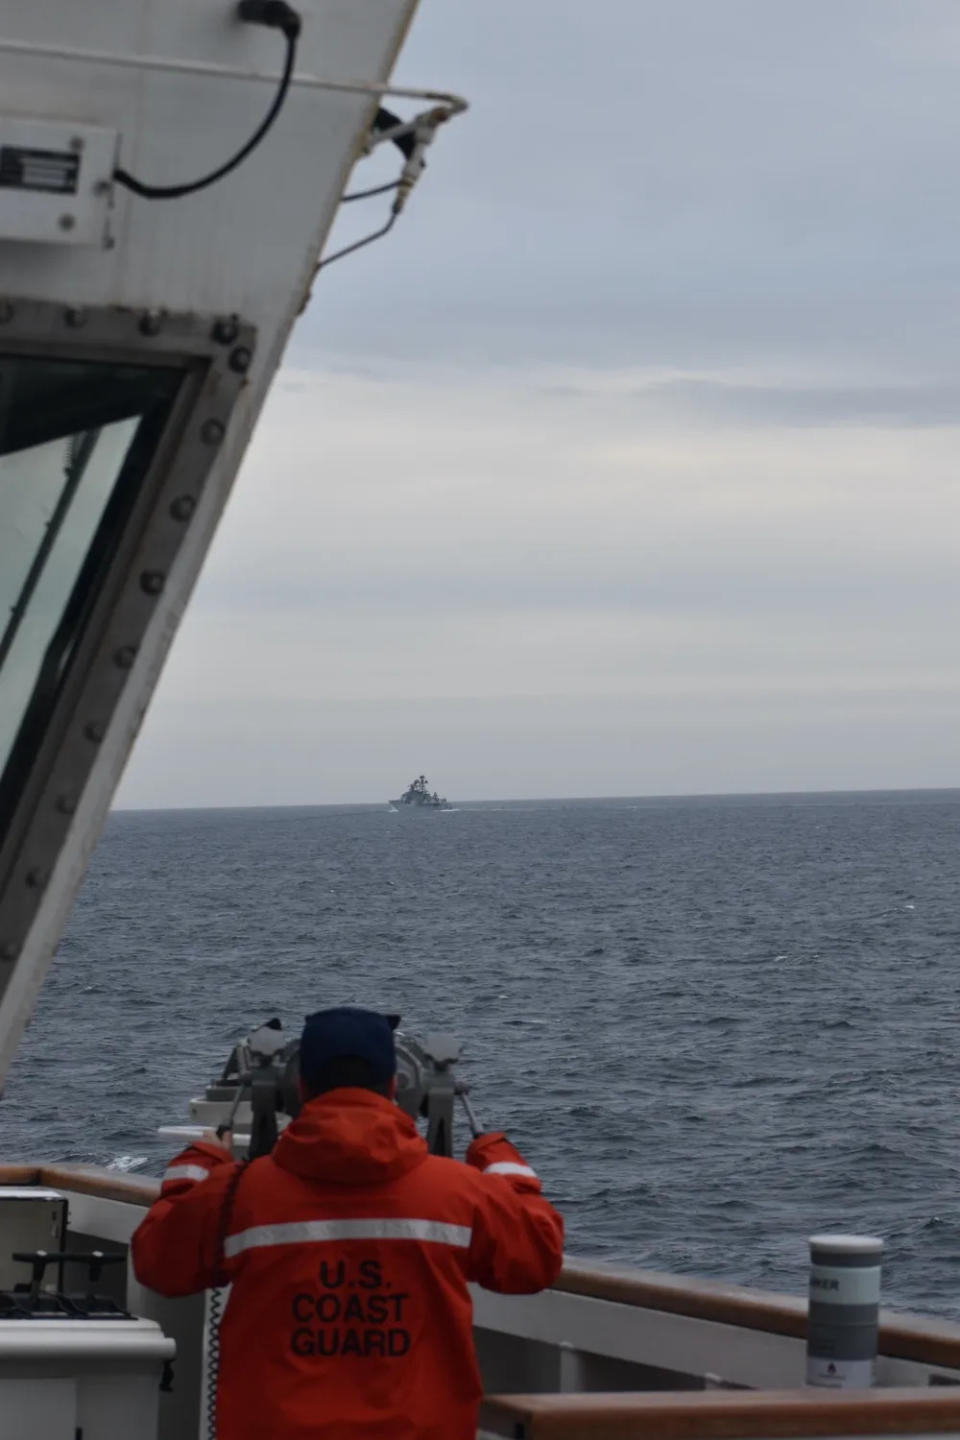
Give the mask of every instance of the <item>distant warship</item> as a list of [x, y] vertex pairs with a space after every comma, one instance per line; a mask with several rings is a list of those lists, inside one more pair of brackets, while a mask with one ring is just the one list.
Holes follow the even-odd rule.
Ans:
[[410, 785], [402, 796], [389, 802], [392, 807], [396, 808], [407, 807], [436, 810], [448, 810], [452, 808], [446, 799], [442, 797], [435, 791], [431, 793], [426, 777], [422, 773]]

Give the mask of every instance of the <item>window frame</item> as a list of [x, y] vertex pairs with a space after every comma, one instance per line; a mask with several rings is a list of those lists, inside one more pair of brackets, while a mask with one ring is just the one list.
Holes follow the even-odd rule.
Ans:
[[0, 355], [179, 368], [183, 377], [156, 436], [152, 453], [136, 474], [127, 476], [139, 431], [117, 479], [67, 607], [72, 632], [68, 659], [51, 690], [41, 694], [43, 667], [10, 753], [0, 768], [0, 998], [6, 990], [108, 730], [177, 555], [196, 517], [208, 478], [224, 446], [228, 424], [254, 353], [256, 331], [236, 316], [184, 315], [106, 307], [79, 308], [41, 301], [0, 302]]
[[[8, 797], [43, 720], [44, 707], [48, 709], [82, 625], [84, 609], [95, 590], [97, 574], [110, 560], [128, 509], [137, 494], [186, 375], [181, 366], [146, 367], [162, 373], [171, 392], [160, 401], [157, 396], [140, 413], [120, 416], [137, 422], [119, 468], [114, 473], [100, 514], [95, 522], [75, 573], [67, 578], [69, 588], [57, 622], [45, 645], [30, 693], [7, 752], [0, 754], [0, 823], [11, 807]], [[30, 608], [64, 527], [70, 528], [70, 512], [84, 484], [84, 471], [96, 452], [96, 438], [88, 448], [86, 460], [75, 480], [66, 474], [57, 500], [35, 549], [25, 579], [0, 636], [0, 687], [4, 684], [3, 667], [15, 651], [20, 625], [29, 618]], [[2, 458], [33, 450], [34, 444], [2, 450]], [[81, 435], [81, 445], [92, 434], [98, 438], [102, 429], [97, 423]], [[0, 353], [0, 362], [35, 358]], [[53, 442], [69, 438], [57, 432], [49, 437]], [[48, 443], [45, 437], [35, 443]]]

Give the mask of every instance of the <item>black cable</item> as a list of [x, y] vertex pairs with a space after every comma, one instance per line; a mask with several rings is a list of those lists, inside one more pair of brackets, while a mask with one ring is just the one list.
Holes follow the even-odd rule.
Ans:
[[216, 1250], [213, 1269], [213, 1282], [209, 1291], [207, 1323], [208, 1331], [206, 1383], [207, 1440], [217, 1440], [217, 1408], [220, 1347], [219, 1329], [222, 1317], [223, 1298], [222, 1289], [230, 1282], [224, 1271], [225, 1249], [229, 1225], [238, 1188], [249, 1161], [245, 1159], [239, 1163], [225, 1190], [218, 1219]]
[[317, 267], [318, 272], [332, 263], [372, 243], [388, 233], [397, 219], [397, 211], [392, 211], [389, 218], [384, 226], [364, 238], [345, 247], [320, 261]]
[[154, 186], [138, 179], [122, 168], [117, 168], [113, 174], [114, 181], [141, 197], [153, 200], [181, 198], [210, 186], [237, 168], [259, 145], [275, 121], [285, 101], [293, 75], [301, 23], [300, 15], [284, 0], [240, 0], [237, 11], [240, 20], [282, 30], [286, 41], [286, 53], [284, 67], [279, 86], [269, 110], [254, 134], [232, 158], [212, 172], [193, 182], [170, 186]]
[[[379, 107], [375, 115], [371, 128], [375, 133], [384, 134], [405, 127], [402, 119], [383, 107]], [[403, 154], [406, 159], [411, 159], [416, 143], [415, 137], [407, 128], [403, 134], [391, 136], [391, 141]]]
[[341, 197], [342, 203], [346, 203], [372, 197], [398, 189], [401, 182], [397, 180], [364, 190], [350, 193]]
[[217, 1440], [217, 1406], [220, 1353], [219, 1330], [222, 1317], [222, 1290], [214, 1289], [209, 1292], [207, 1323], [208, 1327], [208, 1339], [206, 1377], [206, 1406], [207, 1434], [204, 1440]]
[[218, 1223], [215, 1258], [213, 1268], [213, 1286], [221, 1289], [230, 1282], [224, 1270], [225, 1253], [227, 1236], [237, 1190], [247, 1166], [250, 1162], [248, 1158], [239, 1162], [233, 1175], [228, 1182], [221, 1205]]
[[[417, 138], [409, 126], [405, 126], [402, 119], [381, 106], [377, 111], [371, 128], [374, 134], [388, 135], [393, 130], [403, 130], [402, 134], [390, 136], [391, 143], [398, 148], [407, 161], [412, 158], [417, 144]], [[373, 197], [399, 188], [401, 181], [393, 182], [345, 195], [340, 198], [343, 203]], [[426, 162], [421, 162], [424, 169]]]

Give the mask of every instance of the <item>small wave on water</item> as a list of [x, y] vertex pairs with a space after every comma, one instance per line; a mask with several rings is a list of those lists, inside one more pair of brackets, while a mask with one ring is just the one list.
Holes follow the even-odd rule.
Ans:
[[128, 1173], [143, 1169], [147, 1166], [149, 1159], [148, 1155], [119, 1155], [108, 1161], [105, 1168], [123, 1173]]

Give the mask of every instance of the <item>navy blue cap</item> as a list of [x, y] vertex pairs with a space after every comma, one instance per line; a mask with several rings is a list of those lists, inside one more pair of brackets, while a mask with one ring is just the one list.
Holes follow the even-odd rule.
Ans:
[[300, 1074], [309, 1083], [330, 1061], [350, 1057], [360, 1058], [370, 1066], [372, 1079], [376, 1083], [386, 1083], [396, 1073], [396, 1059], [393, 1032], [398, 1019], [367, 1010], [353, 1007], [338, 1007], [320, 1011], [306, 1017], [300, 1044]]

